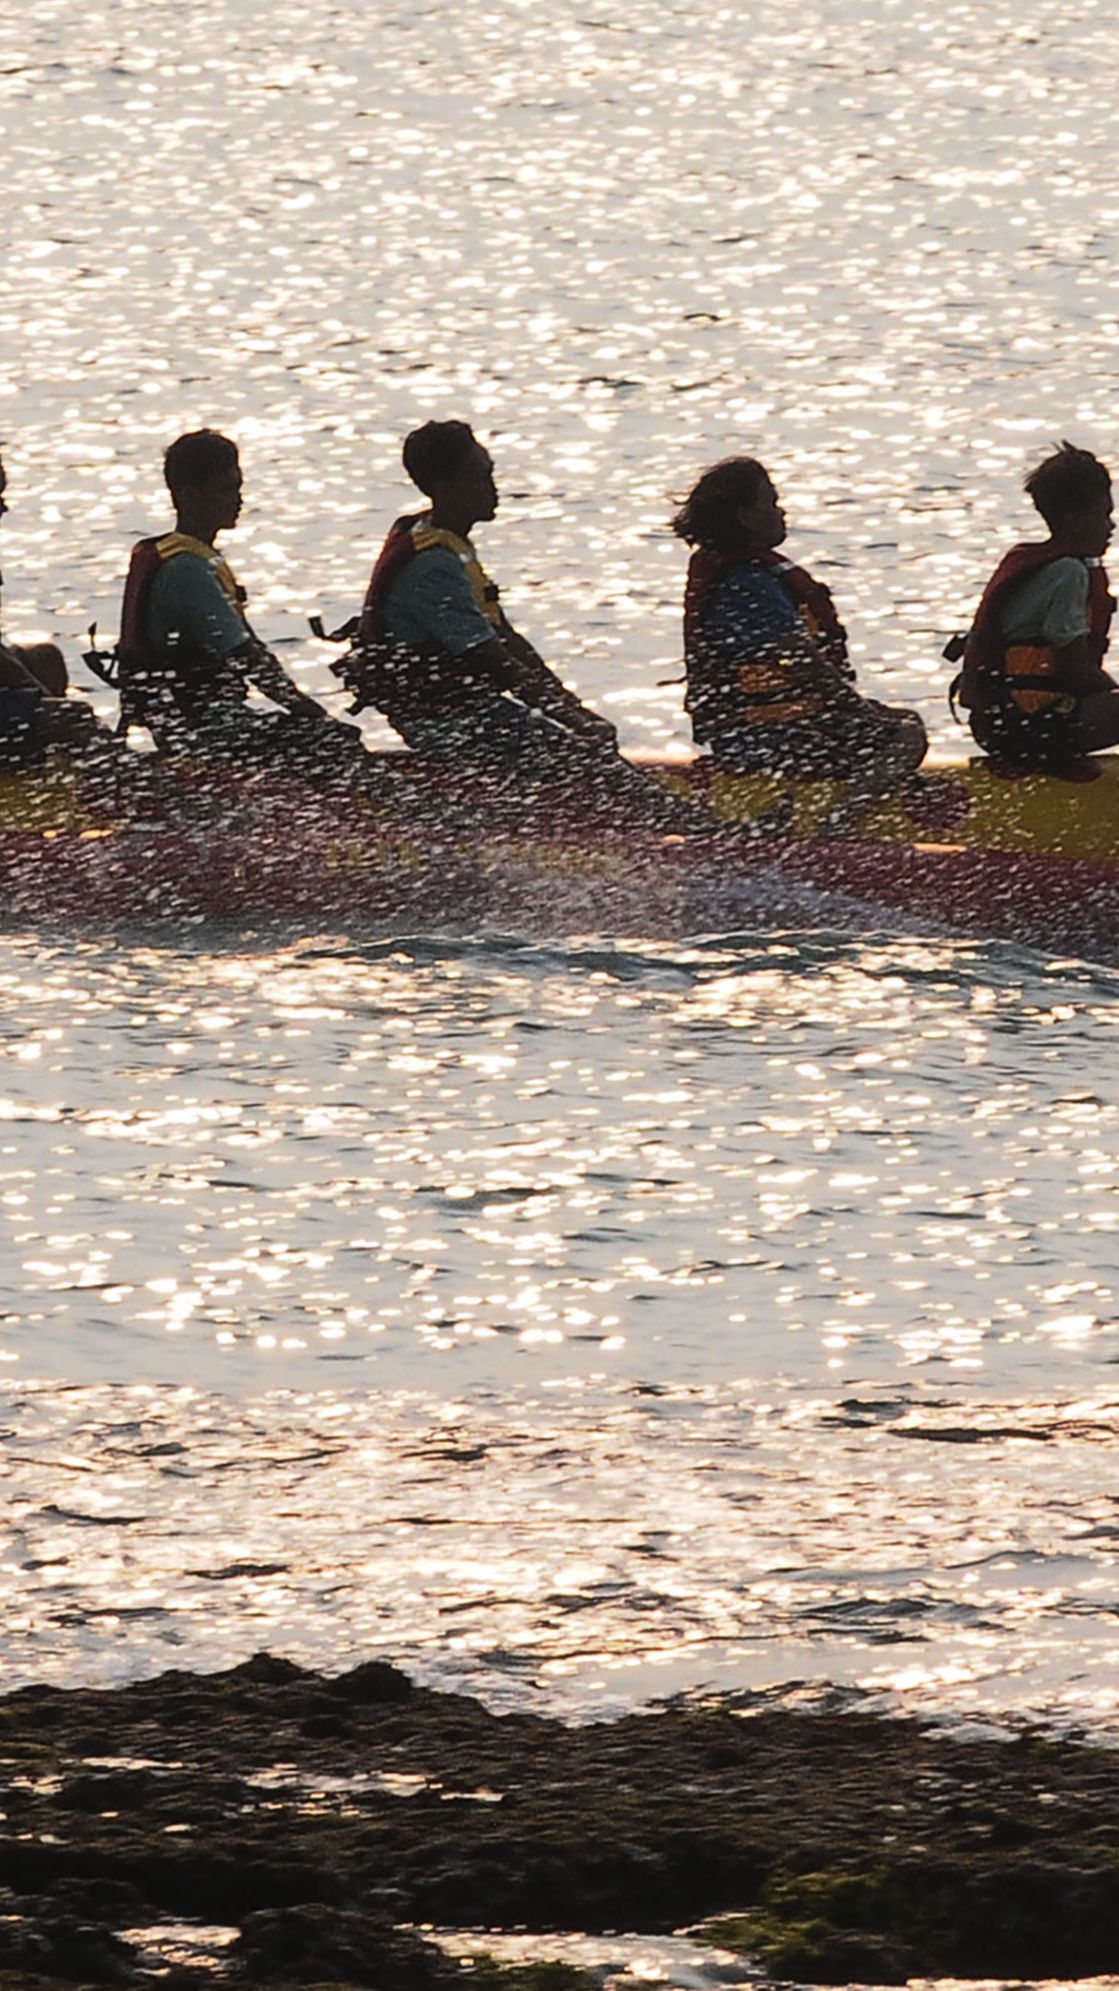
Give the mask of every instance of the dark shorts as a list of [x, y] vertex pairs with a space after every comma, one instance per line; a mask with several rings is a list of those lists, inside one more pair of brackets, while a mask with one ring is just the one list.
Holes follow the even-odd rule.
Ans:
[[1065, 698], [1058, 704], [1035, 714], [1025, 714], [1012, 705], [969, 714], [969, 724], [974, 739], [986, 754], [1020, 768], [1055, 771], [1080, 759], [1078, 706], [1073, 698]]
[[761, 725], [741, 733], [725, 735], [711, 742], [711, 754], [720, 765], [734, 771], [795, 776], [810, 780], [855, 778], [864, 773], [883, 749], [894, 744], [910, 714], [862, 698], [832, 708], [808, 720]]
[[220, 708], [189, 730], [188, 756], [208, 762], [253, 769], [276, 767], [314, 779], [347, 771], [365, 759], [360, 732], [349, 726], [238, 705]]
[[499, 695], [481, 694], [466, 710], [420, 716], [391, 715], [393, 724], [411, 748], [427, 757], [493, 770], [517, 767], [519, 772], [548, 774], [557, 770], [561, 762], [577, 761], [586, 765], [591, 757], [589, 748], [551, 720]]
[[497, 794], [560, 807], [575, 827], [589, 820], [625, 823], [668, 834], [704, 833], [713, 826], [708, 818], [610, 748], [577, 736], [545, 716], [498, 695], [479, 696], [466, 712], [406, 720], [395, 714], [392, 722], [410, 747], [430, 760], [451, 764], [469, 778], [490, 784]]

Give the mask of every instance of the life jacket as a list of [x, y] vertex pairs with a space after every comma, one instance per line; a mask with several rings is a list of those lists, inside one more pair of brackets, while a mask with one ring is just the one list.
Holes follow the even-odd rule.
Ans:
[[246, 596], [226, 561], [211, 545], [175, 530], [165, 535], [142, 539], [132, 549], [122, 605], [121, 626], [116, 655], [121, 706], [120, 730], [132, 723], [159, 725], [161, 715], [196, 724], [217, 696], [244, 697], [244, 682], [225, 658], [179, 644], [158, 653], [150, 638], [148, 617], [151, 589], [165, 563], [185, 553], [203, 560], [245, 624], [246, 640], [252, 635], [245, 615]]
[[462, 658], [436, 642], [403, 645], [389, 633], [386, 606], [393, 588], [404, 569], [429, 550], [440, 546], [454, 553], [462, 564], [479, 608], [496, 633], [504, 623], [497, 588], [483, 569], [470, 542], [445, 529], [433, 527], [425, 514], [398, 517], [391, 528], [372, 571], [351, 653], [334, 668], [356, 694], [355, 711], [372, 702], [393, 721], [464, 709], [470, 704], [472, 684]]
[[[817, 716], [831, 700], [800, 661], [778, 657], [726, 659], [712, 654], [706, 642], [705, 624], [712, 593], [722, 580], [743, 563], [744, 556], [701, 547], [691, 555], [685, 592], [684, 631], [687, 686], [685, 705], [691, 715], [696, 738], [702, 742], [750, 726], [795, 722]], [[749, 556], [751, 563], [771, 571], [791, 600], [819, 657], [851, 685], [855, 682], [845, 633], [829, 589], [800, 567], [774, 551]]]
[[1047, 542], [1018, 544], [1005, 555], [984, 590], [974, 622], [965, 642], [963, 668], [950, 690], [950, 699], [979, 712], [1007, 706], [1028, 716], [1054, 709], [1062, 700], [1075, 699], [1076, 693], [1063, 684], [1059, 652], [1052, 644], [1007, 644], [1000, 627], [1009, 594], [1028, 577], [1060, 559], [1079, 558], [1089, 573], [1089, 650], [1094, 661], [1101, 664], [1108, 645], [1110, 624], [1114, 606], [1106, 571], [1101, 560], [1080, 556], [1053, 538]]

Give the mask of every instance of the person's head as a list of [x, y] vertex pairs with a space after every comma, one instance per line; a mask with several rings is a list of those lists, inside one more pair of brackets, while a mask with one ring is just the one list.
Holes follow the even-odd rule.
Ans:
[[215, 532], [235, 525], [241, 509], [242, 478], [237, 447], [230, 439], [213, 430], [203, 429], [182, 435], [167, 449], [164, 459], [164, 474], [177, 514], [192, 519], [196, 530]]
[[1027, 475], [1023, 486], [1054, 537], [1070, 544], [1075, 551], [1089, 557], [1102, 555], [1110, 540], [1113, 520], [1111, 476], [1105, 465], [1093, 454], [1065, 441]]
[[402, 449], [403, 468], [422, 493], [431, 500], [435, 509], [460, 519], [467, 530], [472, 524], [493, 519], [499, 503], [493, 472], [493, 461], [488, 450], [477, 440], [468, 424], [455, 420], [440, 422], [430, 421], [408, 434]]
[[724, 459], [704, 472], [673, 519], [672, 530], [687, 543], [720, 552], [755, 554], [775, 549], [786, 537], [786, 520], [770, 475], [760, 462], [747, 456]]

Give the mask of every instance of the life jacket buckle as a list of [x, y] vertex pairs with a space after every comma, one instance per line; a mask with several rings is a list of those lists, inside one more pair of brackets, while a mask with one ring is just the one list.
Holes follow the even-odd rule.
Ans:
[[120, 673], [119, 655], [116, 648], [109, 651], [100, 650], [97, 646], [97, 625], [95, 621], [90, 626], [88, 631], [89, 649], [82, 654], [82, 661], [99, 679], [111, 688], [116, 689], [119, 683]]

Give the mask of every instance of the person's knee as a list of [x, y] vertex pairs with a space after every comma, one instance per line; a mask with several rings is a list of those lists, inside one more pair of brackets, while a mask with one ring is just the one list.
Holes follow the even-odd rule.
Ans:
[[915, 712], [906, 713], [904, 735], [908, 750], [912, 757], [911, 765], [918, 767], [927, 755], [929, 744], [927, 730], [921, 717]]
[[1077, 742], [1080, 751], [1087, 753], [1102, 751], [1119, 744], [1119, 691], [1107, 692], [1082, 700], [1076, 728]]
[[55, 644], [44, 643], [31, 645], [20, 645], [18, 651], [21, 660], [48, 697], [53, 698], [65, 697], [69, 684], [67, 666], [61, 651]]
[[896, 724], [890, 758], [894, 765], [909, 773], [920, 766], [927, 754], [929, 745], [927, 731], [919, 713], [905, 710], [896, 712]]

